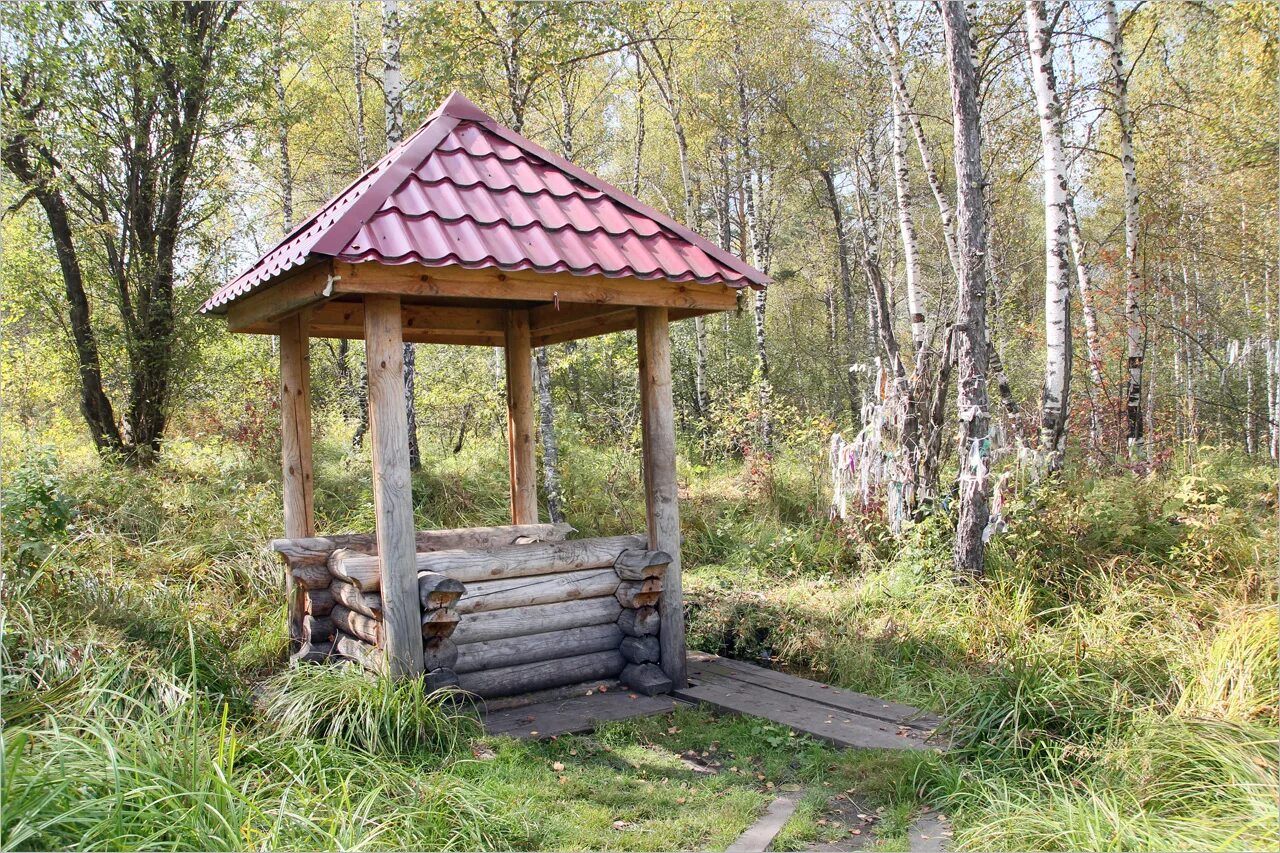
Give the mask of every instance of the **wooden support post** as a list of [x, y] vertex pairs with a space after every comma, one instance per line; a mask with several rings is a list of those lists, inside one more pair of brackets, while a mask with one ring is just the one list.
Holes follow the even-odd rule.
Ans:
[[413, 514], [403, 370], [403, 339], [399, 296], [365, 296], [365, 330], [368, 382], [368, 396], [377, 540], [384, 621], [381, 639], [388, 674], [395, 679], [422, 675], [422, 647]]
[[[282, 487], [285, 536], [289, 538], [314, 536], [312, 438], [307, 322], [304, 310], [279, 322], [282, 450]], [[291, 640], [301, 643], [304, 637], [303, 625], [304, 607], [303, 592], [296, 583], [291, 573], [286, 573], [286, 597], [288, 604], [288, 629]]]
[[660, 617], [661, 668], [677, 690], [686, 686], [685, 636], [680, 553], [681, 538], [679, 517], [668, 314], [667, 308], [637, 308], [637, 333], [642, 423], [645, 491], [649, 548], [666, 552], [671, 558], [663, 575]]
[[509, 425], [509, 453], [512, 524], [534, 524], [538, 519], [534, 443], [534, 419], [532, 385], [532, 356], [529, 312], [525, 310], [509, 310], [507, 314], [505, 333], [506, 376]]
[[305, 311], [282, 320], [279, 325], [284, 526], [286, 539], [314, 536], [312, 439], [310, 395], [310, 366]]

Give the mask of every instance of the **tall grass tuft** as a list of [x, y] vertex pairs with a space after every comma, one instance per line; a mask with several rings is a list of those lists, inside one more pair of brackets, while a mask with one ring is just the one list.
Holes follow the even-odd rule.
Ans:
[[316, 738], [348, 748], [401, 757], [413, 756], [438, 757], [452, 752], [473, 731], [474, 719], [457, 710], [448, 691], [428, 692], [421, 678], [402, 681], [371, 677], [352, 667], [306, 666], [284, 671], [265, 684], [263, 715], [285, 737]]

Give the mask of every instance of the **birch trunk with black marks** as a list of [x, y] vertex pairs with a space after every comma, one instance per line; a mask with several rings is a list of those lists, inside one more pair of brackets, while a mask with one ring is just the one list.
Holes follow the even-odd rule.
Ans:
[[641, 173], [646, 129], [645, 125], [646, 119], [644, 95], [644, 84], [642, 68], [643, 59], [637, 48], [635, 73], [636, 81], [636, 132], [633, 152], [632, 175], [632, 195], [638, 199], [640, 193]]
[[[751, 139], [750, 102], [740, 40], [735, 33], [733, 48], [735, 83], [738, 110], [737, 125], [739, 155], [742, 159], [744, 199], [747, 232], [750, 243], [752, 267], [768, 274], [765, 244], [758, 205], [763, 200], [758, 198], [757, 187], [758, 176], [752, 154]], [[754, 322], [761, 449], [767, 454], [772, 448], [771, 387], [766, 332], [767, 288], [754, 292], [753, 318]]]
[[1240, 212], [1241, 252], [1241, 283], [1245, 313], [1248, 323], [1246, 334], [1240, 354], [1241, 368], [1245, 378], [1246, 390], [1244, 436], [1247, 454], [1251, 456], [1256, 452], [1257, 422], [1255, 407], [1255, 392], [1252, 359], [1252, 354], [1254, 343], [1251, 283], [1248, 273], [1246, 243], [1248, 237], [1247, 218], [1247, 207], [1242, 203]]
[[539, 402], [539, 429], [543, 452], [543, 483], [550, 520], [554, 524], [563, 521], [562, 500], [558, 464], [559, 460], [558, 445], [554, 422], [554, 413], [550, 382], [550, 368], [546, 347], [537, 347], [535, 355], [534, 376]]
[[1090, 407], [1090, 438], [1091, 450], [1096, 453], [1101, 449], [1102, 435], [1101, 406], [1099, 396], [1105, 393], [1101, 352], [1096, 309], [1094, 305], [1094, 289], [1091, 272], [1086, 257], [1082, 234], [1075, 211], [1073, 198], [1068, 196], [1066, 210], [1070, 243], [1074, 261], [1086, 342], [1089, 383], [1088, 396]]
[[355, 97], [355, 135], [357, 146], [357, 160], [359, 170], [363, 173], [369, 167], [367, 132], [365, 125], [366, 115], [364, 81], [366, 58], [364, 42], [360, 26], [360, 0], [352, 0], [350, 5], [352, 29], [352, 72]]
[[1045, 218], [1045, 322], [1046, 358], [1042, 394], [1039, 454], [1048, 471], [1060, 470], [1065, 450], [1069, 410], [1071, 346], [1069, 271], [1066, 258], [1068, 244], [1066, 163], [1062, 143], [1062, 115], [1053, 67], [1051, 31], [1043, 0], [1026, 0], [1025, 11], [1031, 66], [1031, 76], [1037, 107], [1042, 146], [1043, 199]]
[[957, 273], [960, 265], [956, 241], [956, 215], [935, 165], [932, 149], [929, 145], [912, 96], [906, 84], [900, 39], [898, 35], [896, 16], [893, 11], [894, 6], [891, 2], [882, 9], [886, 30], [882, 32], [876, 21], [870, 20], [872, 35], [884, 56], [889, 70], [890, 82], [902, 116], [911, 129], [921, 158], [922, 168], [938, 207], [948, 254], [952, 267]]
[[912, 343], [918, 358], [925, 346], [926, 320], [920, 289], [918, 251], [913, 213], [907, 150], [906, 125], [901, 99], [895, 93], [892, 98], [892, 151], [899, 226], [903, 248], [907, 302], [910, 318]]
[[975, 578], [984, 575], [985, 532], [989, 518], [988, 494], [989, 410], [987, 383], [986, 309], [987, 273], [983, 257], [987, 243], [976, 74], [971, 55], [971, 40], [964, 6], [957, 2], [943, 2], [942, 15], [952, 107], [954, 155], [958, 197], [957, 216], [958, 281], [956, 351], [960, 429], [959, 467], [959, 510], [954, 547], [954, 570], [960, 578]]
[[1143, 331], [1140, 300], [1141, 282], [1138, 264], [1139, 200], [1133, 139], [1133, 122], [1128, 106], [1127, 90], [1128, 78], [1124, 64], [1123, 40], [1115, 0], [1107, 0], [1104, 7], [1110, 53], [1111, 77], [1110, 82], [1119, 132], [1124, 185], [1124, 212], [1126, 295], [1125, 303], [1127, 367], [1126, 414], [1127, 436], [1130, 456], [1136, 458], [1141, 454], [1141, 445], [1144, 440], [1142, 411]]
[[288, 110], [281, 66], [277, 63], [273, 71], [273, 85], [278, 115], [278, 138], [283, 230], [286, 235], [292, 231], [294, 218], [293, 191], [293, 177], [289, 146], [289, 131]]
[[843, 316], [844, 341], [847, 358], [844, 364], [852, 421], [856, 427], [861, 417], [861, 409], [858, 385], [853, 363], [856, 350], [856, 344], [852, 276], [850, 265], [848, 240], [841, 203], [835, 186], [833, 166], [829, 165], [819, 170], [827, 192], [827, 201], [831, 212], [836, 239], [837, 259]]
[[[399, 15], [399, 0], [383, 0], [382, 34], [384, 67], [383, 76], [383, 86], [385, 97], [386, 137], [388, 150], [399, 144], [404, 136], [404, 85], [402, 73]], [[417, 470], [421, 469], [421, 459], [416, 418], [416, 349], [414, 344], [404, 343], [403, 348], [405, 407], [408, 423], [410, 469]]]
[[1265, 322], [1267, 341], [1265, 352], [1267, 364], [1268, 434], [1269, 454], [1273, 460], [1280, 459], [1280, 337], [1277, 333], [1277, 317], [1280, 310], [1280, 288], [1277, 288], [1277, 298], [1272, 298], [1270, 270], [1269, 266], [1264, 269], [1263, 297], [1265, 304]]
[[[669, 47], [667, 54], [655, 39], [638, 46], [638, 55], [653, 82], [670, 120], [677, 147], [677, 156], [681, 182], [684, 224], [697, 233], [701, 228], [694, 199], [693, 181], [689, 157], [689, 145], [683, 117], [683, 100], [680, 87], [680, 76]], [[706, 420], [709, 407], [706, 376], [707, 366], [707, 336], [704, 317], [699, 316], [694, 319], [695, 342], [694, 375], [694, 401], [695, 413], [703, 429], [707, 428]], [[638, 174], [641, 137], [637, 143], [636, 161]], [[640, 110], [643, 108], [642, 94], [638, 94]]]
[[[362, 442], [368, 419], [367, 380], [363, 363], [359, 364], [360, 378], [357, 384], [350, 362], [351, 342], [343, 337], [337, 344], [337, 371], [343, 400], [342, 411], [348, 420], [355, 418], [356, 430], [353, 443], [358, 448]], [[352, 32], [352, 75], [355, 97], [355, 132], [358, 171], [363, 174], [369, 167], [364, 84], [366, 57], [360, 25], [360, 0], [351, 0], [350, 5]]]

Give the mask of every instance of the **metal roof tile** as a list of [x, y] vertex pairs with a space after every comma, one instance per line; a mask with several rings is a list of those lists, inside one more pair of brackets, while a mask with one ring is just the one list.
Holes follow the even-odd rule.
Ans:
[[202, 311], [222, 310], [233, 301], [312, 261], [331, 258], [348, 261], [519, 270], [720, 283], [735, 287], [767, 284], [770, 279], [672, 220], [499, 124], [456, 92], [419, 129], [235, 279], [219, 288], [204, 304]]

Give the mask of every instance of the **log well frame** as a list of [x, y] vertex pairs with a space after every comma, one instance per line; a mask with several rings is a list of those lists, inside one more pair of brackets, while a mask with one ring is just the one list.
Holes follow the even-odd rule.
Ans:
[[[634, 691], [653, 692], [685, 685], [685, 644], [671, 363], [670, 322], [737, 308], [742, 289], [765, 287], [769, 278], [669, 218], [509, 130], [455, 92], [417, 132], [233, 281], [218, 289], [201, 310], [225, 316], [231, 332], [279, 336], [284, 537], [272, 544], [285, 561], [290, 633], [300, 660], [339, 658], [399, 678], [423, 677], [431, 688], [458, 686], [487, 697], [584, 679], [620, 676]], [[534, 348], [625, 330], [636, 330], [647, 529], [636, 536], [567, 540], [568, 527], [539, 524], [533, 382]], [[501, 347], [505, 350], [511, 526], [415, 532], [402, 355], [406, 342]], [[376, 523], [372, 534], [315, 535], [309, 345], [312, 337], [365, 340]], [[474, 209], [455, 209], [419, 194], [404, 211], [396, 193], [416, 177], [420, 188], [449, 182], [490, 199]], [[493, 185], [475, 183], [474, 170], [451, 174], [449, 163], [484, 156]], [[528, 204], [505, 206], [510, 198], [539, 196], [534, 220]], [[422, 169], [439, 146], [446, 153], [429, 176]]]
[[[567, 678], [617, 677], [626, 668], [635, 684], [684, 685], [685, 647], [670, 350], [670, 308], [576, 302], [557, 326], [554, 303], [531, 308], [510, 303], [449, 306], [443, 315], [455, 327], [484, 330], [500, 318], [507, 378], [511, 527], [457, 531], [456, 542], [477, 547], [450, 547], [450, 531], [414, 532], [401, 351], [408, 322], [431, 316], [427, 306], [408, 307], [400, 294], [371, 291], [355, 310], [349, 303], [307, 304], [273, 324], [280, 337], [283, 489], [287, 538], [272, 543], [286, 560], [290, 633], [300, 657], [309, 660], [337, 655], [397, 678], [427, 675], [485, 697], [555, 685]], [[602, 334], [619, 326], [636, 329], [641, 399], [643, 466], [647, 522], [645, 535], [563, 541], [568, 528], [538, 524], [532, 381], [533, 317], [546, 328], [587, 333], [598, 320]], [[332, 334], [337, 311], [363, 328], [342, 327], [341, 336], [366, 340], [376, 525], [375, 534], [315, 537], [308, 344], [312, 330]], [[470, 587], [457, 606], [430, 607], [426, 592], [419, 596], [419, 577], [434, 574]], [[655, 633], [660, 653], [622, 655], [622, 640], [652, 639]], [[431, 664], [457, 660], [461, 648], [462, 673]], [[466, 650], [471, 643], [489, 651], [485, 657]], [[487, 595], [501, 606], [479, 603]], [[635, 557], [651, 550], [660, 558]], [[589, 298], [570, 291], [569, 300]]]

